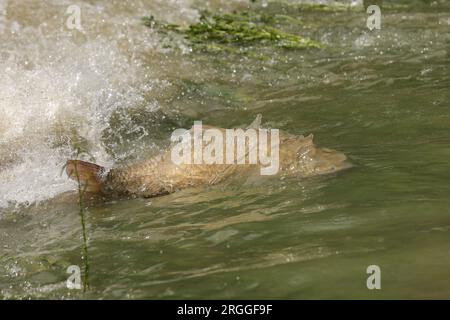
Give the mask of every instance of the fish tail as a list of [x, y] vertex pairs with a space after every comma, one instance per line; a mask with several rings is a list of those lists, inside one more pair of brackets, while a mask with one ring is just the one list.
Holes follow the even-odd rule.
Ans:
[[105, 168], [101, 166], [92, 163], [86, 162], [79, 160], [68, 160], [65, 167], [67, 175], [73, 180], [78, 182], [82, 186], [83, 190], [93, 193], [101, 193], [104, 179]]

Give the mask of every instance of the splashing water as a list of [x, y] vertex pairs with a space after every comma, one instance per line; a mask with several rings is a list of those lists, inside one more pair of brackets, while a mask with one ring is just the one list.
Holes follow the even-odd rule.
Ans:
[[[60, 173], [65, 160], [74, 154], [74, 145], [78, 141], [83, 141], [91, 147], [90, 151], [96, 160], [108, 165], [113, 161], [104, 148], [102, 141], [102, 132], [109, 126], [108, 119], [118, 109], [124, 110], [143, 105], [150, 110], [159, 109], [158, 102], [145, 100], [145, 95], [158, 87], [165, 87], [168, 82], [161, 81], [151, 66], [144, 66], [139, 55], [149, 50], [162, 51], [158, 37], [142, 25], [139, 19], [141, 13], [147, 11], [142, 2], [135, 2], [130, 6], [122, 6], [116, 1], [108, 1], [94, 6], [88, 3], [80, 3], [82, 31], [68, 29], [65, 24], [66, 10], [72, 1], [13, 1], [1, 0], [0, 5], [0, 70], [4, 70], [0, 73], [0, 208], [9, 204], [30, 203], [50, 198], [74, 187]], [[164, 6], [181, 7], [181, 11], [172, 11], [195, 19], [197, 12], [188, 8], [189, 1], [172, 1]], [[172, 13], [168, 19], [176, 20]]]

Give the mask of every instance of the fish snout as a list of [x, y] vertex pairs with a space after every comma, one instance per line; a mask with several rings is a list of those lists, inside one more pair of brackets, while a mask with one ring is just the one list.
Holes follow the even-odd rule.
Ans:
[[336, 150], [325, 148], [321, 148], [316, 150], [315, 157], [315, 171], [320, 174], [323, 173], [331, 173], [350, 168], [352, 165], [349, 161], [346, 155]]

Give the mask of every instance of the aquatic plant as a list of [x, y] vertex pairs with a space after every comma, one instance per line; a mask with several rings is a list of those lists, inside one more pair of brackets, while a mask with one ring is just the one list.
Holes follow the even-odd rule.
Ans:
[[[84, 204], [84, 196], [87, 189], [87, 184], [83, 185], [81, 182], [80, 177], [77, 166], [75, 161], [74, 169], [75, 175], [77, 181], [78, 187], [78, 195], [79, 213], [82, 232], [83, 241], [82, 248], [83, 246], [82, 253], [82, 260], [84, 261], [83, 286], [83, 293], [89, 288], [89, 271], [90, 267], [89, 263], [88, 244], [88, 239], [87, 234], [85, 213]], [[79, 158], [80, 154], [83, 153], [80, 149], [77, 149], [77, 154], [76, 158]]]
[[89, 286], [89, 260], [87, 240], [87, 236], [84, 207], [83, 199], [87, 186], [88, 185], [82, 186], [80, 180], [78, 173], [77, 167], [75, 164], [75, 172], [77, 179], [78, 186], [79, 206], [79, 212], [82, 231], [83, 239], [83, 254], [84, 266], [83, 289], [84, 293]]
[[[197, 43], [206, 43], [204, 42], [215, 43], [245, 45], [256, 43], [264, 45], [274, 45], [280, 47], [292, 49], [300, 49], [320, 46], [318, 42], [293, 34], [282, 31], [273, 27], [257, 23], [249, 19], [241, 19], [248, 15], [233, 15], [227, 14], [222, 16], [213, 16], [211, 19], [203, 15], [199, 23], [190, 26], [185, 33], [190, 41]], [[262, 16], [260, 21], [264, 21]]]
[[198, 23], [192, 24], [186, 28], [173, 24], [164, 24], [156, 21], [153, 16], [143, 18], [144, 24], [149, 27], [155, 28], [162, 32], [174, 32], [182, 35], [191, 44], [194, 49], [201, 50], [205, 50], [214, 52], [219, 51], [231, 53], [247, 53], [252, 51], [246, 50], [251, 46], [270, 46], [291, 49], [319, 48], [323, 45], [317, 41], [284, 31], [276, 27], [276, 24], [285, 23], [301, 25], [301, 21], [293, 17], [279, 14], [271, 14], [248, 12], [238, 12], [221, 15], [212, 15], [207, 12], [203, 13]]

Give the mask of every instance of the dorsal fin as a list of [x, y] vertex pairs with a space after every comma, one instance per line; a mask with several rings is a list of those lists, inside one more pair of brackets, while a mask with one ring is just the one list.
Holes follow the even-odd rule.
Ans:
[[91, 163], [78, 160], [68, 160], [66, 164], [66, 172], [69, 177], [73, 180], [80, 183], [84, 191], [95, 193], [99, 193], [102, 191], [103, 177], [105, 172], [105, 168], [101, 166]]
[[258, 114], [255, 119], [247, 128], [248, 129], [254, 129], [256, 130], [261, 128], [262, 119], [262, 115], [260, 114]]

